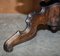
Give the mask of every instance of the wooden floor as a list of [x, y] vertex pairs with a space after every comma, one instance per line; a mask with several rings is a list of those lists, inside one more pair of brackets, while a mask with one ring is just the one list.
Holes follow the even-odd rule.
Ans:
[[16, 0], [0, 0], [0, 13], [17, 13], [16, 9], [15, 11], [16, 4]]

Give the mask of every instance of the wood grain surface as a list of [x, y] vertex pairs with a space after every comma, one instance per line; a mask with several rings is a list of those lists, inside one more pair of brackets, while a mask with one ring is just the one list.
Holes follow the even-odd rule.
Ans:
[[41, 1], [45, 1], [45, 2], [49, 0], [0, 0], [0, 13], [20, 13], [27, 14], [33, 11], [39, 11], [41, 8], [40, 3]]
[[16, 1], [14, 0], [0, 0], [0, 13], [16, 13], [15, 7], [16, 5]]

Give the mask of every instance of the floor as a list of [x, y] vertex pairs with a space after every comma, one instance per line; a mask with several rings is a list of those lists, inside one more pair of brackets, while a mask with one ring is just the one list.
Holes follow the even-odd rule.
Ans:
[[0, 14], [0, 56], [60, 56], [60, 31], [56, 32], [57, 33], [53, 33], [50, 31], [46, 30], [42, 30], [38, 31], [36, 36], [34, 36], [36, 37], [31, 40], [16, 46], [14, 48], [13, 52], [9, 53], [5, 52], [3, 49], [3, 45], [6, 39], [7, 39], [18, 30], [21, 29], [19, 30], [24, 30], [26, 26], [25, 19], [26, 19], [26, 15], [20, 14]]

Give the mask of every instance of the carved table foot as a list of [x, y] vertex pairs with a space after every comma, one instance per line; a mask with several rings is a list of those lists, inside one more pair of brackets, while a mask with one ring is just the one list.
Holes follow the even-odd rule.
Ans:
[[[26, 21], [27, 27], [22, 31], [18, 31], [12, 36], [7, 40], [5, 41], [4, 46], [3, 46], [5, 51], [7, 52], [11, 52], [13, 49], [13, 47], [19, 44], [27, 41], [31, 39], [36, 35], [37, 29], [39, 25], [46, 25], [53, 26], [51, 28], [54, 32], [59, 25], [60, 19], [60, 15], [59, 17], [60, 13], [60, 4], [54, 4], [52, 5], [48, 6], [50, 7], [45, 7], [45, 9], [42, 9], [43, 12], [35, 13], [37, 12], [32, 13], [28, 15]], [[45, 11], [43, 11], [43, 10], [44, 10]]]
[[34, 22], [39, 19], [35, 18], [37, 19], [34, 18], [32, 21], [32, 16], [34, 15], [30, 14], [27, 16], [26, 22], [27, 26], [26, 27], [23, 31], [18, 31], [12, 36], [7, 40], [6, 41], [4, 44], [4, 46], [3, 46], [5, 51], [7, 52], [11, 52], [12, 51], [14, 46], [18, 44], [22, 43], [29, 40], [33, 38], [33, 37], [36, 33], [37, 29], [37, 22]]

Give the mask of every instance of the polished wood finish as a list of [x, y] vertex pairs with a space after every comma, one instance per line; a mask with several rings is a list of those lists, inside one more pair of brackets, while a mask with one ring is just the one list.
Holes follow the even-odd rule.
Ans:
[[[20, 13], [27, 14], [33, 11], [38, 11], [42, 8], [41, 7], [39, 3], [43, 0], [0, 0], [0, 13]], [[49, 0], [45, 0], [43, 1], [47, 1]]]
[[30, 13], [34, 11], [38, 12], [39, 11], [41, 10], [40, 2], [43, 1], [48, 2], [50, 0], [17, 0], [17, 3], [16, 10], [21, 13], [26, 14]]
[[34, 38], [34, 37], [36, 34], [38, 30], [37, 29], [39, 25], [48, 25], [52, 26], [52, 29], [55, 30], [56, 30], [56, 26], [59, 26], [60, 20], [60, 4], [56, 3], [58, 4], [53, 4], [49, 6], [45, 7], [45, 12], [41, 13], [37, 13], [33, 16], [31, 20], [26, 19], [28, 20], [26, 20], [27, 25], [26, 29], [20, 32], [21, 31], [18, 31], [12, 36], [7, 40], [5, 41], [4, 46], [4, 50], [8, 52], [10, 52], [14, 49], [12, 48], [17, 45], [27, 41], [33, 38]]

